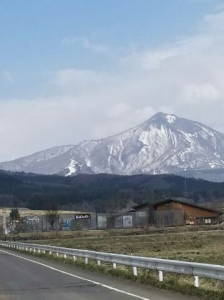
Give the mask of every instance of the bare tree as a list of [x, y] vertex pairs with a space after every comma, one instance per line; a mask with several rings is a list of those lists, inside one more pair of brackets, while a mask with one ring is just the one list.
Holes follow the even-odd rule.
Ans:
[[54, 229], [54, 225], [57, 221], [59, 218], [59, 210], [58, 205], [54, 203], [49, 203], [51, 204], [46, 205], [45, 212], [45, 216], [47, 221], [50, 225], [52, 230]]

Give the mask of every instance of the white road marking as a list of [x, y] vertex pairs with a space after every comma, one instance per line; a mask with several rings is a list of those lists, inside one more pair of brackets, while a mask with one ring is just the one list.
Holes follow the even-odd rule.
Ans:
[[3, 250], [0, 250], [0, 251], [16, 257], [42, 266], [50, 269], [61, 273], [75, 278], [89, 282], [103, 287], [117, 292], [123, 294], [139, 299], [144, 300], [151, 300], [148, 298], [142, 297], [116, 288], [101, 283], [75, 275], [61, 270], [50, 266], [36, 261], [11, 253]]

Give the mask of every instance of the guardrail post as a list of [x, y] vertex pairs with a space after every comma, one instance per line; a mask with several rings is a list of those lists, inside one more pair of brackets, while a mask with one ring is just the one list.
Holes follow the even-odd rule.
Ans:
[[134, 276], [137, 276], [137, 267], [133, 267], [133, 272]]
[[113, 263], [113, 267], [115, 270], [117, 266], [116, 263]]
[[36, 249], [33, 249], [34, 254], [36, 251]]
[[163, 271], [159, 271], [159, 281], [162, 282], [163, 280]]
[[58, 251], [56, 254], [57, 258], [59, 255]]
[[38, 253], [42, 252], [40, 251], [42, 250], [38, 249]]
[[97, 264], [100, 266], [101, 265], [101, 261], [99, 260], [97, 260]]
[[85, 264], [88, 264], [88, 259], [89, 258], [85, 257]]
[[52, 253], [50, 250], [49, 252], [50, 256]]
[[65, 253], [64, 256], [65, 260], [67, 257], [67, 255]]
[[73, 256], [73, 260], [75, 261], [77, 259], [76, 256]]
[[44, 249], [43, 251], [44, 255], [46, 252]]
[[194, 276], [194, 285], [195, 287], [199, 287], [199, 277], [198, 276]]

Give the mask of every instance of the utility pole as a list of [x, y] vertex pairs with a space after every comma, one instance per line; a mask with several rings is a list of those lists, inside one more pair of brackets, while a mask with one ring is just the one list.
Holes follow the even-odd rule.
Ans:
[[187, 179], [188, 178], [184, 177], [184, 197], [187, 198], [188, 197], [187, 190]]
[[7, 233], [6, 220], [6, 213], [5, 209], [2, 210], [3, 216], [3, 235], [4, 237]]

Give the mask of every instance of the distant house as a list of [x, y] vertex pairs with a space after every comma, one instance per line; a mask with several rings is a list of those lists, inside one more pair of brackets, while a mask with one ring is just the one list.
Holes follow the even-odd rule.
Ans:
[[159, 226], [157, 227], [166, 226], [172, 226], [195, 225], [202, 225], [217, 224], [220, 220], [220, 218], [223, 213], [221, 211], [198, 205], [188, 199], [170, 198], [153, 204], [145, 203], [133, 207], [132, 211], [136, 212], [137, 216], [139, 216], [139, 220], [143, 219], [141, 223], [142, 225], [144, 219], [145, 224]]
[[38, 229], [39, 227], [40, 221], [40, 217], [36, 215], [34, 216], [27, 216], [23, 218], [23, 223], [27, 224], [26, 225], [26, 229], [31, 231], [35, 229]]
[[41, 219], [37, 216], [26, 216], [24, 219], [27, 224], [33, 224], [31, 225], [35, 224], [39, 224], [40, 220]]
[[194, 203], [188, 202], [188, 199], [177, 199], [167, 199], [158, 203], [154, 204], [155, 216], [159, 216], [159, 214], [164, 215], [170, 216], [170, 222], [175, 224], [169, 224], [169, 220], [166, 220], [167, 226], [172, 225], [203, 225], [216, 224], [218, 223], [223, 212], [206, 207], [198, 205]]

